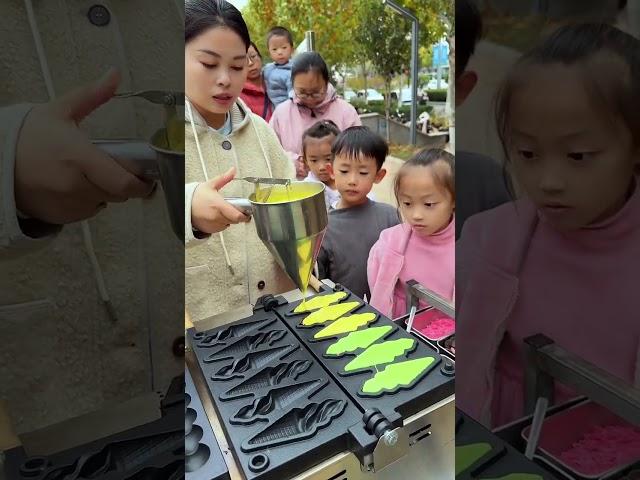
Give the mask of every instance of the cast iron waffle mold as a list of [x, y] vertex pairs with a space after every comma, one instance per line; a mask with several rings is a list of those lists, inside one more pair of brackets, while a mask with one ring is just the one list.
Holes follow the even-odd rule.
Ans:
[[293, 477], [325, 459], [348, 449], [350, 438], [350, 427], [359, 430], [373, 445], [378, 438], [364, 434], [362, 414], [349, 397], [322, 368], [276, 312], [260, 310], [250, 318], [204, 332], [189, 330], [187, 334], [204, 378], [238, 464], [247, 479], [276, 480]]
[[208, 420], [189, 371], [185, 367], [185, 439], [184, 443], [185, 455], [185, 470], [186, 480], [229, 480], [230, 476], [224, 458]]
[[337, 291], [327, 291], [306, 299], [305, 309], [328, 296], [336, 308], [313, 310], [309, 312], [296, 312], [302, 301], [277, 307], [278, 312], [324, 366], [351, 395], [356, 403], [364, 410], [376, 408], [384, 412], [397, 411], [404, 419], [454, 393], [455, 366], [451, 359], [441, 356], [435, 347], [417, 336], [409, 333], [346, 289], [339, 286]]
[[[144, 479], [153, 480], [178, 480], [185, 477], [185, 433], [183, 428], [185, 407], [183, 390], [184, 378], [180, 376], [175, 378], [163, 401], [159, 405], [162, 415], [160, 419], [102, 439], [48, 456], [27, 456], [24, 448], [19, 447], [6, 451], [4, 465], [7, 478], [14, 480], [66, 480], [98, 478], [102, 480]], [[174, 394], [174, 384], [180, 394]]]
[[455, 431], [456, 457], [455, 471], [457, 480], [487, 479], [496, 480], [502, 479], [507, 480], [517, 479], [530, 480], [553, 480], [557, 478], [537, 464], [531, 461], [468, 416], [456, 408]]

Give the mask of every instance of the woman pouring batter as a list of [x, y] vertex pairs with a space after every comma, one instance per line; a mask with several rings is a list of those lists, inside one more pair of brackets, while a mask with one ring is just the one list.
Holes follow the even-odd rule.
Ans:
[[186, 91], [185, 122], [185, 218], [186, 244], [189, 248], [186, 254], [186, 307], [195, 321], [255, 304], [257, 298], [268, 293], [281, 293], [295, 287], [258, 238], [254, 226], [247, 223], [251, 219], [225, 201], [223, 197], [247, 197], [252, 191], [252, 185], [241, 181], [232, 181], [235, 176], [293, 178], [295, 172], [276, 136], [263, 119], [256, 115], [238, 98], [245, 83], [250, 60], [247, 54], [250, 44], [249, 32], [240, 12], [225, 0], [187, 0], [185, 4], [185, 87]]

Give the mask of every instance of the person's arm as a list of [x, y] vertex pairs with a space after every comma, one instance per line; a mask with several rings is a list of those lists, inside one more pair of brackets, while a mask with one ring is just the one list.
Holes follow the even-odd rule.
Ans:
[[204, 242], [210, 238], [210, 234], [205, 234], [194, 229], [192, 222], [192, 201], [194, 193], [199, 184], [198, 181], [185, 185], [185, 247], [189, 248]]
[[266, 143], [265, 147], [269, 156], [267, 160], [270, 161], [274, 178], [280, 178], [295, 179], [296, 171], [295, 173], [294, 163], [291, 161], [289, 153], [284, 150], [276, 133], [272, 128], [265, 128], [265, 135]]
[[296, 152], [290, 151], [284, 149], [284, 145], [282, 137], [282, 130], [281, 121], [282, 109], [276, 108], [270, 120], [269, 124], [275, 133], [277, 139], [280, 144], [281, 148], [283, 148], [286, 155], [289, 159], [292, 166], [294, 166], [300, 155]]
[[219, 191], [235, 177], [235, 167], [225, 173], [208, 181], [199, 183], [192, 183], [185, 185], [185, 246], [192, 246], [200, 240], [207, 240], [212, 233], [222, 232], [232, 224], [250, 221], [250, 217], [226, 201]]
[[22, 104], [7, 107], [0, 109], [0, 234], [0, 257], [12, 257], [27, 253], [42, 247], [61, 230], [62, 226], [50, 224], [26, 217], [18, 213], [15, 200], [14, 182], [15, 162], [18, 139], [25, 119], [35, 105]]
[[[378, 240], [371, 249], [369, 255], [367, 265], [367, 278], [370, 291], [373, 293], [374, 289], [374, 285], [378, 277], [379, 272], [380, 268], [380, 240]], [[372, 298], [368, 300], [371, 302]]]

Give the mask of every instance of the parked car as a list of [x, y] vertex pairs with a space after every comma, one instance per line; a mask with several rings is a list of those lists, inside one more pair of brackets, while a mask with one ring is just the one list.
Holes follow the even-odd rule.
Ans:
[[346, 89], [344, 92], [343, 97], [346, 101], [350, 102], [352, 99], [357, 98], [358, 98], [358, 94], [354, 91], [350, 89]]
[[[367, 89], [366, 92], [366, 101], [384, 101], [384, 96], [378, 91], [374, 89]], [[358, 98], [365, 100], [365, 90], [361, 90], [359, 91], [358, 92]]]
[[440, 85], [438, 88], [438, 84], [437, 79], [430, 79], [427, 85], [427, 89], [430, 90], [443, 89], [447, 89], [448, 87], [448, 83], [443, 79], [440, 80]]

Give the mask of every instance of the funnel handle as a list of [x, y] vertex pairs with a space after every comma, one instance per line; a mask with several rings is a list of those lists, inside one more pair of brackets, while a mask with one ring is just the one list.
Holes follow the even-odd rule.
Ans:
[[245, 198], [237, 197], [231, 197], [229, 198], [225, 198], [225, 201], [232, 205], [236, 208], [242, 211], [247, 215], [252, 215], [253, 211], [253, 206], [249, 200]]
[[157, 161], [157, 154], [149, 144], [145, 142], [133, 140], [93, 140], [92, 143], [109, 155], [128, 171], [145, 180], [155, 181], [160, 179], [160, 174]]

